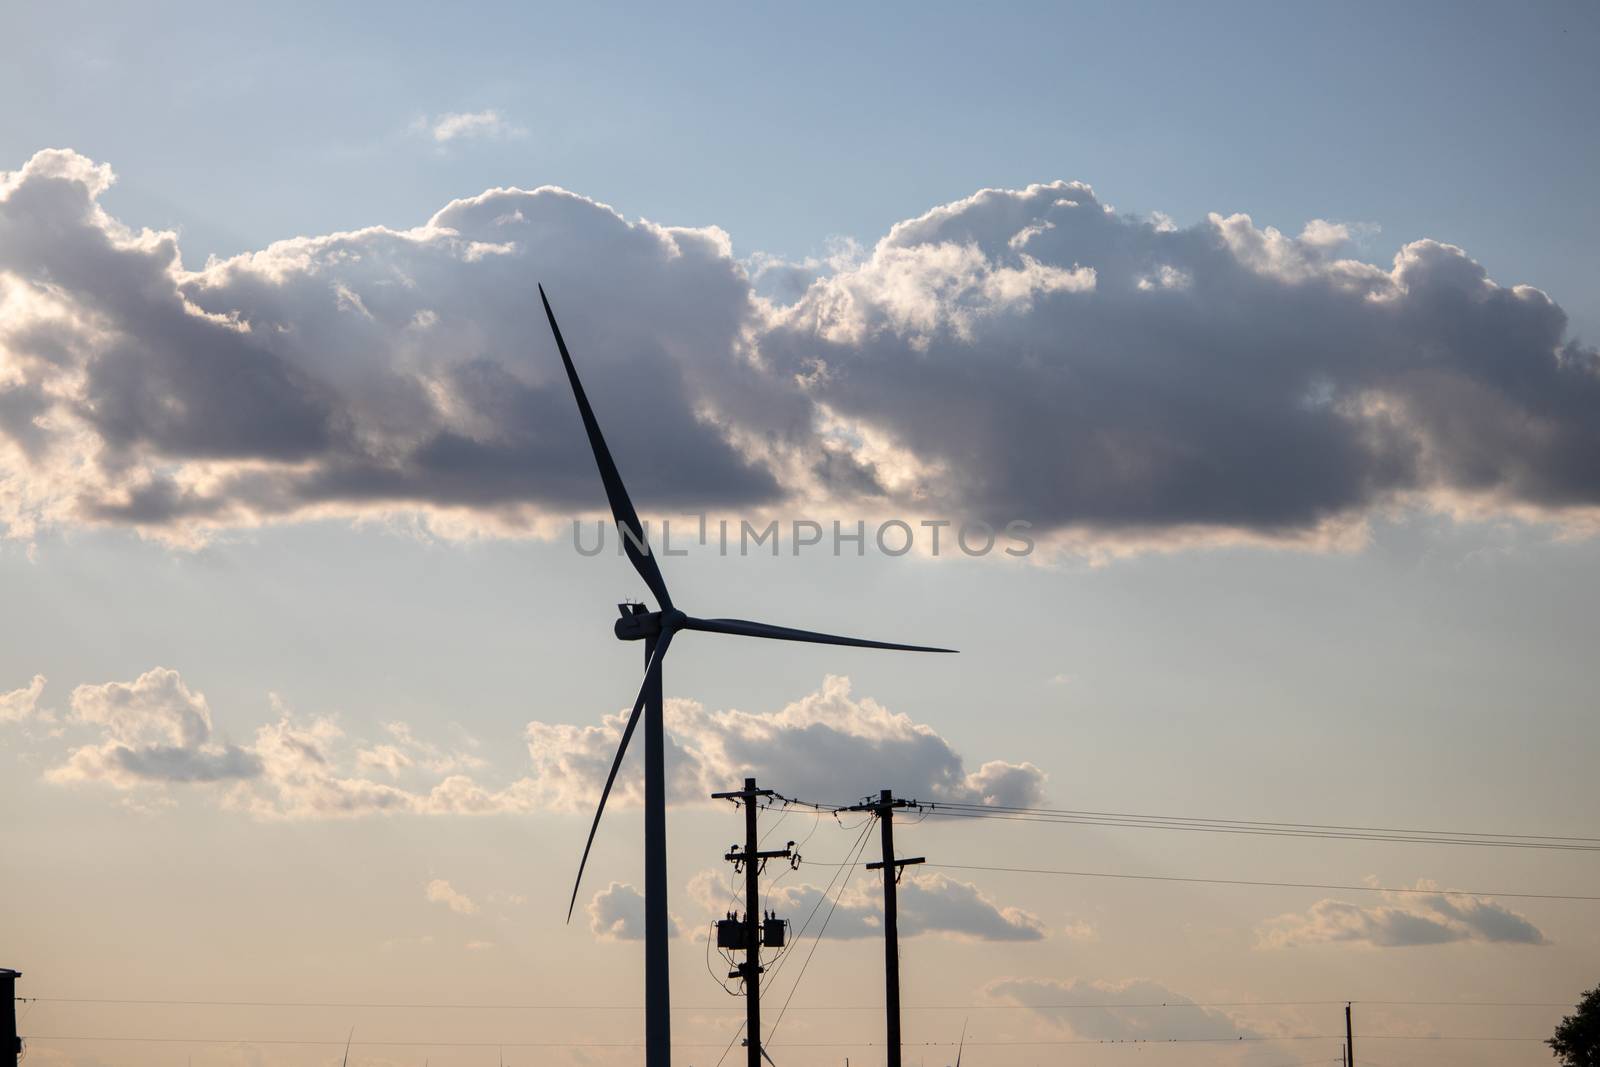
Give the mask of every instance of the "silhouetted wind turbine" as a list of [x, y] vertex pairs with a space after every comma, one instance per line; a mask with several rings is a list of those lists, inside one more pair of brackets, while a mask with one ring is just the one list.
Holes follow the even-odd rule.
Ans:
[[662, 664], [675, 634], [684, 630], [791, 641], [917, 652], [952, 652], [956, 650], [845, 637], [735, 619], [704, 619], [691, 617], [675, 607], [637, 515], [612, 458], [541, 284], [539, 291], [627, 557], [655, 598], [659, 609], [651, 613], [641, 604], [619, 604], [620, 618], [613, 627], [619, 640], [644, 640], [646, 671], [603, 789], [583, 853], [569, 906], [568, 923], [574, 910], [583, 872], [603, 811], [629, 743], [642, 717], [645, 727], [646, 1067], [670, 1067], [670, 1047], [667, 884]]

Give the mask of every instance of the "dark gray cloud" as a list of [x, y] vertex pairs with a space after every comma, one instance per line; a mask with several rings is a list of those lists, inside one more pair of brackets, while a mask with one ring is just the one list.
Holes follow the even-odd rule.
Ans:
[[1257, 536], [1305, 540], [1394, 504], [1470, 514], [1575, 514], [1600, 507], [1600, 353], [1567, 337], [1563, 310], [1537, 289], [1496, 284], [1464, 251], [1429, 239], [1406, 244], [1387, 268], [1348, 258], [1347, 230], [1316, 219], [1297, 237], [1219, 214], [1189, 228], [1115, 213], [1077, 182], [983, 192], [898, 225], [869, 252], [842, 245], [826, 261], [740, 265], [721, 230], [657, 227], [561, 189], [496, 189], [448, 205], [423, 226], [297, 238], [190, 273], [180, 267], [175, 235], [128, 231], [98, 206], [111, 172], [72, 152], [48, 151], [0, 179], [0, 474], [15, 489], [0, 506], [0, 525], [21, 536], [43, 523], [112, 522], [193, 538], [213, 527], [407, 508], [477, 529], [526, 530], [551, 515], [600, 506], [591, 463], [537, 303], [534, 281], [550, 287], [622, 466], [644, 507], [665, 510], [871, 505], [1002, 523], [1016, 518], [1084, 539]]
[[1364, 944], [1379, 947], [1409, 947], [1461, 942], [1475, 942], [1541, 945], [1548, 943], [1543, 933], [1528, 919], [1488, 898], [1439, 893], [1391, 895], [1391, 903], [1366, 907], [1329, 898], [1318, 902], [1303, 914], [1285, 914], [1262, 925], [1257, 936], [1266, 947], [1291, 947], [1323, 943]]
[[[998, 1000], [1031, 1007], [1036, 1015], [1086, 1040], [1125, 1041], [1160, 1040], [1177, 1035], [1193, 1039], [1224, 1040], [1257, 1036], [1219, 1011], [1196, 1006], [1191, 999], [1147, 978], [1115, 983], [1080, 979], [1004, 978], [987, 983], [985, 994]], [[1102, 1005], [1146, 1005], [1142, 1007], [1106, 1007]]]
[[926, 464], [944, 467], [920, 488], [992, 519], [1023, 515], [1050, 526], [1158, 529], [1189, 525], [1266, 532], [1303, 530], [1417, 492], [1554, 508], [1600, 502], [1600, 356], [1564, 338], [1566, 316], [1537, 289], [1497, 286], [1461, 250], [1429, 240], [1406, 245], [1389, 271], [1337, 257], [1342, 230], [1323, 223], [1292, 239], [1233, 215], [1182, 230], [1108, 211], [1086, 186], [1059, 183], [1018, 192], [989, 191], [896, 228], [859, 267], [820, 280], [762, 340], [762, 353], [775, 366], [803, 376], [810, 397], [847, 417], [887, 431]]
[[746, 280], [719, 232], [630, 224], [600, 204], [557, 190], [496, 190], [450, 205], [416, 231], [373, 230], [293, 240], [189, 274], [180, 268], [174, 235], [128, 232], [97, 206], [111, 173], [72, 153], [49, 151], [0, 183], [0, 273], [8, 298], [0, 323], [0, 432], [18, 447], [12, 463], [34, 477], [33, 514], [0, 515], [16, 527], [29, 518], [115, 522], [148, 527], [247, 524], [273, 518], [384, 507], [460, 509], [524, 523], [517, 510], [566, 511], [602, 504], [574, 407], [539, 306], [534, 283], [547, 285], [582, 362], [587, 385], [643, 507], [756, 505], [780, 496], [773, 474], [735, 449], [715, 412], [715, 395], [752, 376], [739, 353], [753, 307]]

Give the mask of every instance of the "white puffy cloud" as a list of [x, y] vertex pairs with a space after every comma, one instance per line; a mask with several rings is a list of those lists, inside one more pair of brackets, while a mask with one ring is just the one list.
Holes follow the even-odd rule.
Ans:
[[424, 886], [424, 897], [431, 902], [443, 904], [456, 914], [471, 915], [478, 911], [478, 906], [472, 899], [455, 889], [446, 879], [433, 879]]
[[27, 686], [0, 693], [0, 722], [19, 722], [32, 718], [40, 711], [39, 702], [46, 684], [46, 676], [35, 674]]
[[176, 671], [159, 667], [146, 672], [133, 681], [77, 686], [70, 697], [73, 716], [79, 723], [97, 726], [104, 738], [100, 744], [82, 746], [72, 752], [65, 763], [49, 771], [47, 777], [56, 782], [104, 781], [126, 789], [145, 783], [184, 782], [219, 782], [253, 778], [261, 772], [261, 762], [254, 752], [213, 738], [211, 714], [203, 694], [190, 691]]
[[[958, 939], [997, 942], [1036, 941], [1048, 937], [1048, 927], [1037, 915], [1017, 907], [1001, 905], [974, 885], [931, 872], [908, 870], [899, 884], [897, 898], [899, 933], [904, 937], [941, 935]], [[836, 939], [878, 938], [882, 936], [881, 888], [872, 884], [849, 885], [838, 897], [837, 905], [824, 903], [821, 910], [832, 913], [822, 937]], [[762, 906], [797, 921], [810, 914], [823, 896], [824, 886], [778, 883], [765, 893]], [[712, 915], [720, 917], [727, 908], [726, 880], [706, 871], [689, 883], [690, 894]]]
[[[1248, 538], [1312, 544], [1355, 535], [1375, 510], [1404, 507], [1600, 523], [1600, 353], [1569, 338], [1562, 308], [1536, 288], [1498, 284], [1459, 247], [1413, 240], [1383, 266], [1341, 256], [1359, 229], [1314, 218], [1297, 237], [1222, 213], [1188, 227], [1115, 213], [1081, 182], [986, 190], [896, 225], [879, 243], [801, 265], [735, 261], [727, 233], [629, 221], [607, 206], [560, 189], [495, 189], [449, 204], [420, 226], [300, 237], [187, 272], [174, 234], [127, 229], [99, 206], [112, 171], [71, 151], [48, 150], [0, 177], [0, 528], [21, 537], [47, 525], [112, 524], [191, 542], [218, 528], [328, 517], [415, 513], [441, 534], [528, 533], [600, 504], [591, 464], [532, 289], [547, 283], [634, 495], [648, 511], [843, 509], [1034, 523], [1058, 541], [1114, 545]], [[457, 138], [504, 121], [489, 112], [439, 117], [430, 136]]]
[[[1549, 943], [1542, 932], [1528, 919], [1489, 898], [1457, 894], [1385, 894], [1388, 902], [1368, 907], [1332, 899], [1320, 900], [1304, 913], [1284, 914], [1261, 925], [1256, 934], [1263, 947], [1284, 948], [1326, 943], [1361, 944], [1376, 947], [1405, 947], [1461, 942], [1475, 942], [1541, 945]], [[1417, 888], [1434, 888], [1424, 880]]]
[[261, 773], [229, 796], [228, 803], [263, 820], [357, 818], [378, 815], [485, 815], [527, 812], [538, 807], [532, 782], [524, 777], [500, 789], [486, 788], [466, 774], [451, 774], [431, 784], [405, 785], [371, 778], [360, 772], [376, 770], [391, 778], [389, 768], [373, 756], [374, 749], [357, 746], [355, 774], [341, 770], [344, 730], [328, 717], [301, 718], [281, 708], [278, 721], [260, 726], [251, 750], [260, 761]]
[[[175, 670], [156, 668], [131, 681], [78, 686], [70, 699], [76, 725], [97, 728], [102, 740], [73, 749], [62, 763], [46, 772], [47, 779], [58, 784], [100, 783], [127, 792], [138, 790], [146, 807], [166, 787], [188, 784], [223, 787], [222, 804], [262, 819], [315, 819], [360, 817], [379, 814], [491, 814], [532, 810], [535, 800], [530, 781], [522, 778], [501, 789], [487, 789], [455, 768], [482, 766], [476, 757], [454, 754], [415, 737], [402, 722], [387, 726], [397, 745], [358, 746], [347, 757], [344, 731], [331, 717], [300, 717], [273, 701], [278, 718], [257, 728], [252, 744], [239, 746], [215, 738], [207, 698], [189, 687]], [[413, 769], [425, 779], [418, 785], [376, 780], [368, 775], [374, 771], [391, 780]], [[354, 773], [341, 767], [354, 762]]]
[[[173, 785], [218, 786], [221, 804], [263, 820], [316, 820], [392, 815], [478, 815], [592, 811], [620, 737], [621, 714], [592, 727], [530, 723], [526, 729], [532, 772], [502, 785], [487, 785], [472, 773], [486, 768], [482, 758], [421, 738], [405, 723], [384, 724], [390, 741], [373, 744], [350, 739], [334, 717], [298, 714], [273, 697], [274, 718], [258, 726], [249, 745], [234, 745], [215, 737], [208, 701], [171, 669], [155, 668], [133, 681], [78, 686], [71, 697], [76, 726], [98, 730], [100, 741], [79, 746], [45, 776], [57, 784], [96, 783], [139, 794], [147, 805]], [[1040, 799], [1046, 775], [1034, 765], [993, 760], [968, 773], [961, 757], [930, 727], [851, 694], [848, 678], [829, 676], [820, 690], [773, 713], [711, 712], [692, 700], [668, 701], [670, 801], [701, 804], [732, 777], [748, 774], [784, 781], [804, 798], [847, 798], [888, 781], [902, 795], [973, 803], [1028, 804]], [[614, 804], [638, 803], [642, 789], [635, 759], [618, 779]]]
[[[1035, 1016], [1082, 1039], [1113, 1041], [1159, 1040], [1176, 1035], [1190, 1038], [1223, 1040], [1257, 1036], [1220, 1011], [1195, 1006], [1191, 999], [1151, 979], [1132, 979], [1116, 983], [1096, 980], [1007, 977], [989, 982], [984, 993], [998, 1000], [1031, 1007]], [[1106, 1007], [1102, 1005], [1144, 1005], [1132, 1007]]]
[[[867, 698], [854, 698], [848, 677], [829, 675], [818, 690], [774, 712], [712, 711], [691, 700], [668, 700], [665, 708], [669, 802], [697, 803], [743, 776], [782, 782], [788, 795], [826, 802], [845, 801], [886, 786], [903, 796], [924, 800], [1028, 806], [1042, 799], [1046, 774], [1031, 763], [987, 762], [969, 773], [961, 755], [931, 727]], [[607, 716], [602, 725], [585, 727], [534, 722], [526, 728], [537, 791], [544, 805], [559, 810], [592, 810], [620, 739], [627, 712]], [[636, 761], [627, 761], [614, 789], [612, 803], [637, 805], [642, 799], [642, 774]]]

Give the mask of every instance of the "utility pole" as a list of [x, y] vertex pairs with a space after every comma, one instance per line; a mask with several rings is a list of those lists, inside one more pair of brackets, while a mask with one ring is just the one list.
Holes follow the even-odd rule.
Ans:
[[1352, 1010], [1351, 1003], [1347, 1002], [1345, 1010], [1346, 1028], [1346, 1055], [1347, 1067], [1354, 1067], [1353, 1038]]
[[902, 867], [908, 865], [925, 863], [924, 857], [895, 860], [893, 837], [893, 813], [895, 809], [916, 806], [916, 802], [894, 798], [891, 789], [883, 789], [876, 803], [870, 799], [844, 810], [870, 812], [879, 816], [883, 861], [866, 864], [868, 870], [882, 869], [884, 873], [885, 986], [888, 1067], [902, 1067], [897, 910], [897, 886]]
[[22, 1051], [22, 1042], [17, 1032], [15, 989], [15, 980], [21, 976], [21, 972], [7, 968], [0, 968], [0, 993], [5, 1000], [4, 1015], [0, 1017], [6, 1019], [5, 1034], [0, 1034], [6, 1041], [5, 1047], [14, 1063], [20, 1058]]
[[799, 857], [793, 852], [793, 840], [780, 850], [760, 851], [757, 831], [758, 798], [774, 795], [772, 790], [758, 788], [756, 778], [745, 778], [743, 790], [713, 794], [713, 799], [727, 799], [743, 804], [745, 817], [745, 843], [741, 851], [736, 844], [724, 857], [734, 864], [736, 873], [742, 868], [745, 878], [745, 913], [741, 923], [732, 914], [717, 923], [717, 943], [719, 948], [746, 951], [746, 962], [728, 974], [730, 978], [741, 978], [745, 986], [747, 1018], [746, 1023], [747, 1067], [762, 1067], [760, 997], [761, 947], [783, 947], [787, 921], [760, 912], [759, 878], [767, 860], [780, 857], [797, 866]]

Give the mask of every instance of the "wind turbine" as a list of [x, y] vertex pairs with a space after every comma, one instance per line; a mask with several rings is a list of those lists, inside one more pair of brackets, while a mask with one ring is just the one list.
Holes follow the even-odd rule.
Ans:
[[[675, 635], [684, 630], [769, 639], [903, 651], [952, 652], [956, 650], [839, 636], [735, 619], [691, 617], [675, 607], [639, 519], [612, 458], [541, 284], [539, 293], [571, 387], [627, 557], [656, 600], [659, 609], [650, 613], [643, 604], [621, 604], [614, 632], [621, 641], [642, 640], [645, 644], [646, 671], [604, 786], [577, 873], [567, 919], [570, 924], [584, 870], [606, 802], [635, 729], [644, 720], [645, 749], [646, 1067], [670, 1067], [670, 1021], [663, 702], [662, 664]], [[750, 1035], [759, 1047], [759, 1035]]]

